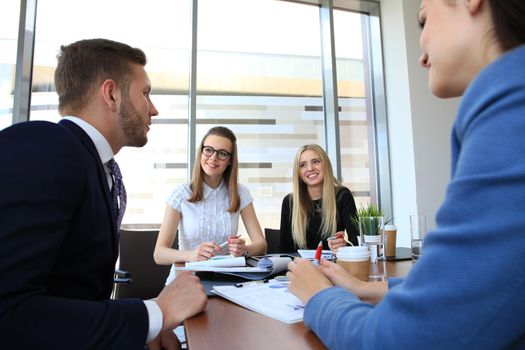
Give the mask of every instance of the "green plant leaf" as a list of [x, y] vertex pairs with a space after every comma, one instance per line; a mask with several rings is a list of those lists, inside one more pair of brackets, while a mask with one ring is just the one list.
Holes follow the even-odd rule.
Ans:
[[[366, 217], [383, 216], [384, 218], [384, 214], [382, 210], [378, 208], [375, 204], [370, 204], [362, 205], [362, 203], [358, 209], [357, 207], [356, 214], [351, 219], [354, 226], [357, 230], [359, 233], [359, 218], [362, 217]], [[385, 216], [384, 220], [384, 224], [386, 225], [392, 221], [392, 219]]]

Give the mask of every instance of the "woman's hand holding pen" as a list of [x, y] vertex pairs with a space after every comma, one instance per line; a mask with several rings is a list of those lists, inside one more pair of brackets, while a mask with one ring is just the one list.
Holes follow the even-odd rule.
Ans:
[[220, 249], [218, 245], [213, 242], [203, 242], [194, 250], [191, 252], [193, 253], [189, 261], [202, 261], [207, 260], [216, 255], [216, 252], [220, 251]]
[[288, 271], [286, 275], [290, 283], [288, 287], [289, 290], [306, 304], [313, 295], [326, 288], [332, 287], [332, 284], [328, 278], [319, 271], [310, 261], [298, 258], [297, 258], [288, 264]]
[[352, 292], [363, 301], [372, 304], [376, 304], [380, 302], [388, 290], [388, 286], [387, 282], [365, 282], [358, 279], [351, 275], [340, 266], [327, 260], [322, 259], [318, 267], [314, 266], [311, 262], [303, 259], [296, 259], [289, 263], [287, 277], [290, 281], [289, 290], [306, 304], [312, 296], [324, 289], [337, 285]]
[[245, 240], [240, 238], [237, 236], [231, 236], [228, 241], [228, 249], [231, 255], [236, 256], [234, 257], [243, 256], [247, 252], [247, 248]]
[[346, 242], [344, 236], [344, 231], [340, 231], [336, 233], [334, 237], [330, 237], [328, 240], [328, 245], [330, 249], [334, 252], [336, 252], [338, 248], [342, 247], [346, 245]]
[[346, 289], [354, 293], [358, 298], [367, 303], [376, 304], [381, 300], [388, 290], [388, 286], [387, 282], [365, 282], [358, 279], [347, 272], [344, 268], [339, 265], [326, 260], [321, 260], [318, 270], [325, 276], [335, 285]]

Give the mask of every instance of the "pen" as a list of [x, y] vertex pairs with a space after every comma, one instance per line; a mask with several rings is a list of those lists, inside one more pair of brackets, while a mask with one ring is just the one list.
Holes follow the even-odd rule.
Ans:
[[222, 252], [226, 247], [227, 247], [230, 239], [233, 238], [237, 238], [241, 236], [241, 234], [239, 233], [235, 235], [229, 237], [228, 240], [225, 241], [219, 245], [219, 246]]
[[244, 282], [235, 283], [234, 286], [238, 288], [252, 284], [259, 283], [269, 283], [269, 280], [267, 279], [262, 279], [264, 280], [260, 280]]
[[320, 261], [322, 253], [323, 246], [322, 244], [322, 240], [321, 240], [318, 245], [315, 253], [315, 257], [314, 259], [318, 266], [320, 263]]

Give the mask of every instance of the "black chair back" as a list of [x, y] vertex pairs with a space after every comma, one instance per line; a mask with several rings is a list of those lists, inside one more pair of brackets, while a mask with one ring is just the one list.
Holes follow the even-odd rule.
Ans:
[[169, 265], [157, 265], [153, 258], [153, 254], [159, 230], [136, 230], [120, 229], [120, 244], [119, 269], [127, 271], [131, 274], [131, 282], [127, 283], [117, 284], [114, 295], [116, 299], [129, 298], [151, 299], [157, 297], [160, 292], [163, 288], [171, 266]]
[[270, 254], [281, 253], [279, 252], [280, 248], [280, 230], [278, 229], [265, 228], [265, 236], [267, 243], [267, 253]]

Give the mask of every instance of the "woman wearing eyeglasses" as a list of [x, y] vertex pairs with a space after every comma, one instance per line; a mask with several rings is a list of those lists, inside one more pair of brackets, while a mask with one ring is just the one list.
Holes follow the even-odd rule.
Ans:
[[[215, 255], [228, 253], [235, 256], [264, 254], [267, 246], [252, 203], [253, 199], [246, 187], [238, 183], [238, 162], [236, 138], [233, 132], [225, 127], [218, 126], [210, 129], [204, 137], [199, 147], [195, 163], [191, 182], [176, 187], [167, 200], [167, 205], [154, 252], [154, 258], [157, 263], [166, 265], [179, 262], [207, 260]], [[237, 237], [239, 213], [252, 243], [246, 244], [244, 239]], [[173, 242], [178, 237], [179, 250], [172, 249]], [[175, 277], [175, 271], [172, 267], [167, 283]], [[227, 242], [222, 249], [219, 245], [223, 242]]]

